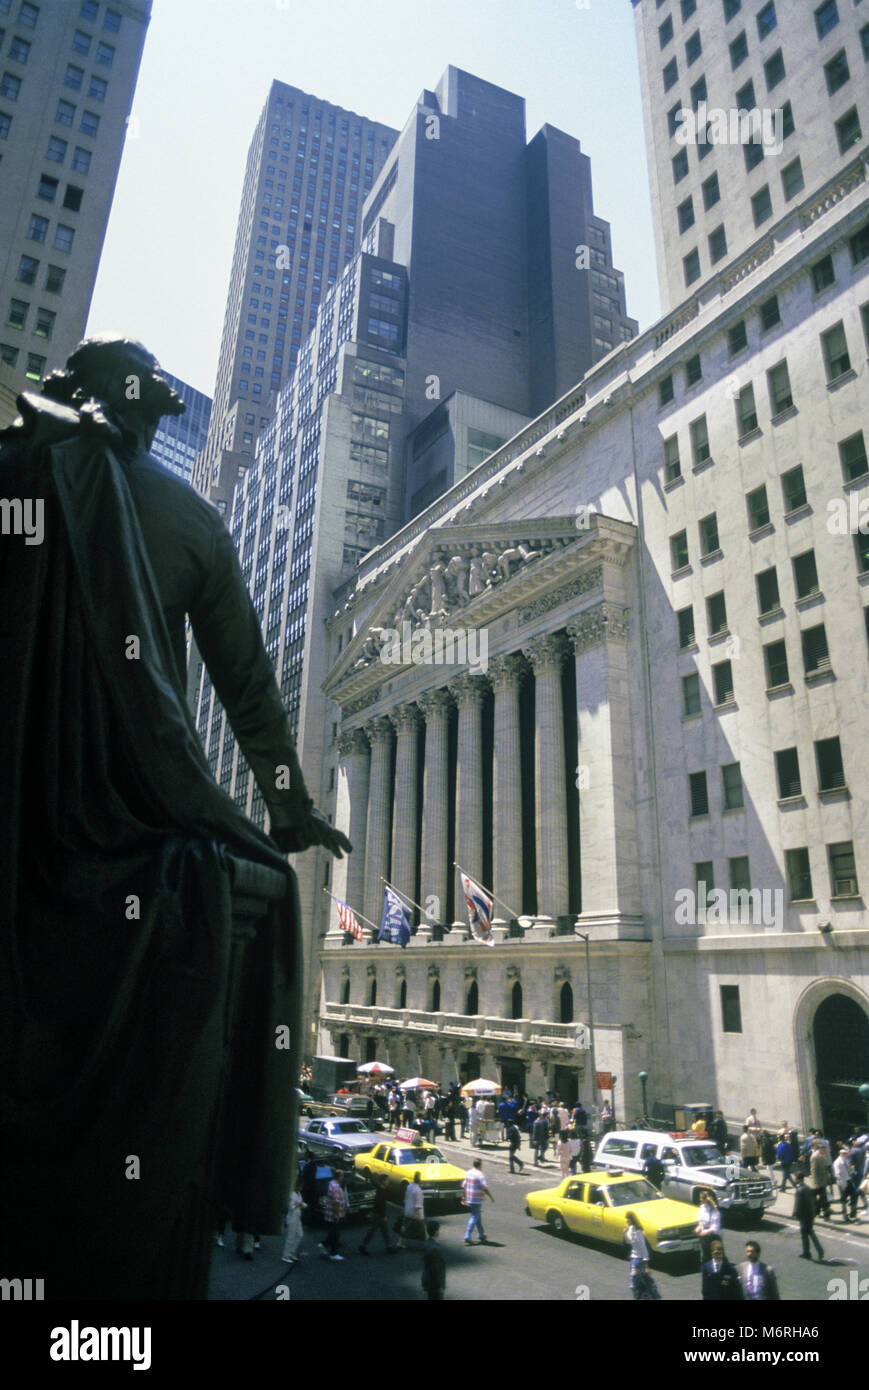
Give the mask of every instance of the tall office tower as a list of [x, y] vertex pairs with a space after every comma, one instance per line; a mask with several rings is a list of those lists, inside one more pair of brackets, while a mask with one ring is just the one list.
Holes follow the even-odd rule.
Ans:
[[173, 390], [180, 396], [187, 408], [185, 415], [174, 417], [166, 417], [157, 430], [151, 448], [151, 453], [167, 467], [186, 481], [191, 483], [194, 461], [206, 442], [212, 404], [211, 399], [182, 380], [164, 372], [164, 377]]
[[[636, 329], [625, 315], [621, 279], [610, 265], [608, 227], [592, 212], [588, 165], [575, 140], [547, 127], [526, 146], [522, 99], [451, 67], [435, 92], [423, 92], [363, 208], [362, 249], [324, 298], [294, 375], [279, 395], [276, 412], [261, 436], [256, 460], [236, 491], [230, 522], [297, 739], [299, 755], [312, 796], [325, 806], [333, 795], [328, 758], [332, 720], [321, 692], [330, 643], [325, 624], [335, 611], [335, 590], [351, 582], [358, 562], [421, 507], [479, 464], [522, 425], [540, 400], [551, 401], [569, 380]], [[266, 811], [205, 673], [195, 667], [197, 722], [217, 781], [262, 825]], [[322, 856], [311, 854], [299, 861], [300, 885], [311, 961], [316, 934], [325, 929]]]
[[63, 362], [83, 335], [112, 199], [151, 9], [151, 0], [124, 0], [116, 5], [87, 0], [37, 4], [24, 0], [0, 0], [0, 357], [21, 376], [36, 381]]
[[295, 368], [302, 344], [313, 325], [322, 296], [336, 281], [356, 249], [362, 205], [397, 136], [394, 130], [275, 80], [272, 85], [249, 148], [228, 293], [208, 440], [194, 471], [194, 485], [224, 511], [231, 505], [235, 483], [252, 462], [256, 437], [271, 416], [277, 392]]
[[665, 310], [684, 300], [696, 285], [740, 255], [810, 192], [852, 164], [869, 128], [869, 85], [866, 80], [869, 27], [864, 9], [856, 0], [825, 0], [821, 3], [769, 0], [762, 4], [728, 0], [634, 0], [659, 277]]

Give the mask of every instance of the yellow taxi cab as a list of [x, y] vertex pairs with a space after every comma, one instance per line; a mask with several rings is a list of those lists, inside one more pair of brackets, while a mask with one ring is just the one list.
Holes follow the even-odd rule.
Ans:
[[422, 1142], [417, 1130], [397, 1129], [394, 1139], [378, 1144], [369, 1151], [356, 1155], [354, 1161], [357, 1172], [371, 1180], [387, 1176], [387, 1194], [390, 1200], [403, 1203], [407, 1188], [417, 1171], [424, 1195], [427, 1212], [435, 1206], [447, 1206], [455, 1210], [461, 1206], [465, 1173], [462, 1169], [446, 1161], [441, 1151], [434, 1145]]
[[547, 1222], [557, 1233], [572, 1233], [623, 1246], [627, 1213], [632, 1211], [636, 1216], [652, 1253], [673, 1254], [699, 1250], [699, 1239], [694, 1229], [699, 1219], [699, 1209], [691, 1204], [663, 1197], [647, 1179], [632, 1174], [595, 1171], [566, 1178], [556, 1187], [527, 1193], [526, 1213], [534, 1219]]

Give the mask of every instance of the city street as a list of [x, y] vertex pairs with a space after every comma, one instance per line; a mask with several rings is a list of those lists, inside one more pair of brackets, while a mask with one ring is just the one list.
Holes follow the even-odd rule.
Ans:
[[[560, 1171], [554, 1162], [535, 1170], [527, 1160], [524, 1173], [509, 1175], [505, 1152], [485, 1151], [482, 1160], [495, 1200], [484, 1204], [483, 1219], [490, 1246], [468, 1248], [462, 1243], [467, 1215], [441, 1216], [440, 1238], [447, 1267], [447, 1300], [551, 1300], [630, 1301], [627, 1263], [618, 1250], [572, 1237], [562, 1238], [524, 1215], [524, 1194], [531, 1189], [556, 1185]], [[386, 1257], [379, 1235], [371, 1244], [372, 1256], [360, 1258], [358, 1251], [366, 1226], [354, 1221], [342, 1234], [343, 1263], [326, 1261], [317, 1247], [324, 1228], [318, 1225], [306, 1227], [301, 1260], [288, 1276], [280, 1258], [282, 1239], [267, 1236], [251, 1263], [234, 1252], [232, 1235], [212, 1259], [211, 1300], [275, 1299], [275, 1284], [284, 1285], [294, 1301], [406, 1301], [424, 1298], [420, 1284], [421, 1250], [410, 1246], [397, 1256]], [[840, 1222], [819, 1222], [816, 1228], [828, 1261], [824, 1265], [800, 1259], [800, 1240], [796, 1224], [788, 1218], [793, 1204], [790, 1190], [758, 1229], [724, 1228], [725, 1252], [735, 1264], [744, 1258], [744, 1243], [749, 1234], [761, 1243], [763, 1260], [775, 1267], [783, 1300], [827, 1301], [831, 1278], [848, 1279], [853, 1269], [860, 1280], [869, 1274], [869, 1218], [862, 1212], [856, 1225], [845, 1229]], [[700, 1301], [699, 1267], [691, 1261], [658, 1261], [652, 1267], [663, 1300]], [[452, 1144], [438, 1141], [446, 1157], [461, 1167], [470, 1166], [472, 1150], [467, 1142]], [[391, 1208], [391, 1222], [399, 1213]], [[530, 1151], [523, 1145], [522, 1158]]]

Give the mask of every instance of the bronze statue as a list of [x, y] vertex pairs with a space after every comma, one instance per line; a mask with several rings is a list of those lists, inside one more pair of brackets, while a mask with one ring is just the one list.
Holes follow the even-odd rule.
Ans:
[[[19, 398], [20, 419], [0, 436], [0, 495], [41, 501], [44, 511], [43, 541], [4, 535], [0, 569], [0, 780], [6, 829], [0, 843], [0, 1172], [5, 1202], [0, 1276], [45, 1278], [45, 1298], [196, 1298], [205, 1294], [214, 1203], [226, 1203], [240, 1229], [279, 1232], [293, 1162], [293, 1090], [298, 1078], [300, 958], [297, 892], [285, 854], [320, 844], [338, 856], [350, 843], [316, 814], [302, 777], [285, 712], [230, 536], [214, 508], [147, 453], [160, 416], [184, 411], [152, 357], [139, 343], [107, 336], [82, 343], [61, 372]], [[184, 695], [185, 616], [270, 813], [270, 836], [255, 828], [213, 780]], [[270, 882], [273, 902], [244, 947], [232, 934], [232, 883], [246, 873]], [[225, 1022], [234, 1005], [239, 1021], [229, 1048]]]

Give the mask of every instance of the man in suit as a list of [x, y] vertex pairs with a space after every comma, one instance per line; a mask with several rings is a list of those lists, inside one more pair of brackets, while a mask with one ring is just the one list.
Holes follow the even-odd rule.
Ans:
[[795, 1194], [793, 1216], [799, 1223], [803, 1249], [800, 1258], [811, 1259], [809, 1245], [810, 1241], [815, 1247], [819, 1261], [824, 1261], [824, 1252], [813, 1228], [816, 1214], [816, 1199], [814, 1191], [806, 1185], [803, 1175], [799, 1173], [795, 1176], [796, 1189]]
[[704, 1301], [738, 1301], [744, 1298], [738, 1270], [725, 1256], [723, 1244], [720, 1240], [712, 1240], [710, 1247], [710, 1259], [702, 1268], [702, 1297]]
[[746, 1244], [746, 1261], [739, 1265], [739, 1275], [743, 1299], [750, 1301], [779, 1301], [780, 1297], [775, 1272], [773, 1268], [761, 1262], [759, 1243], [749, 1240]]

